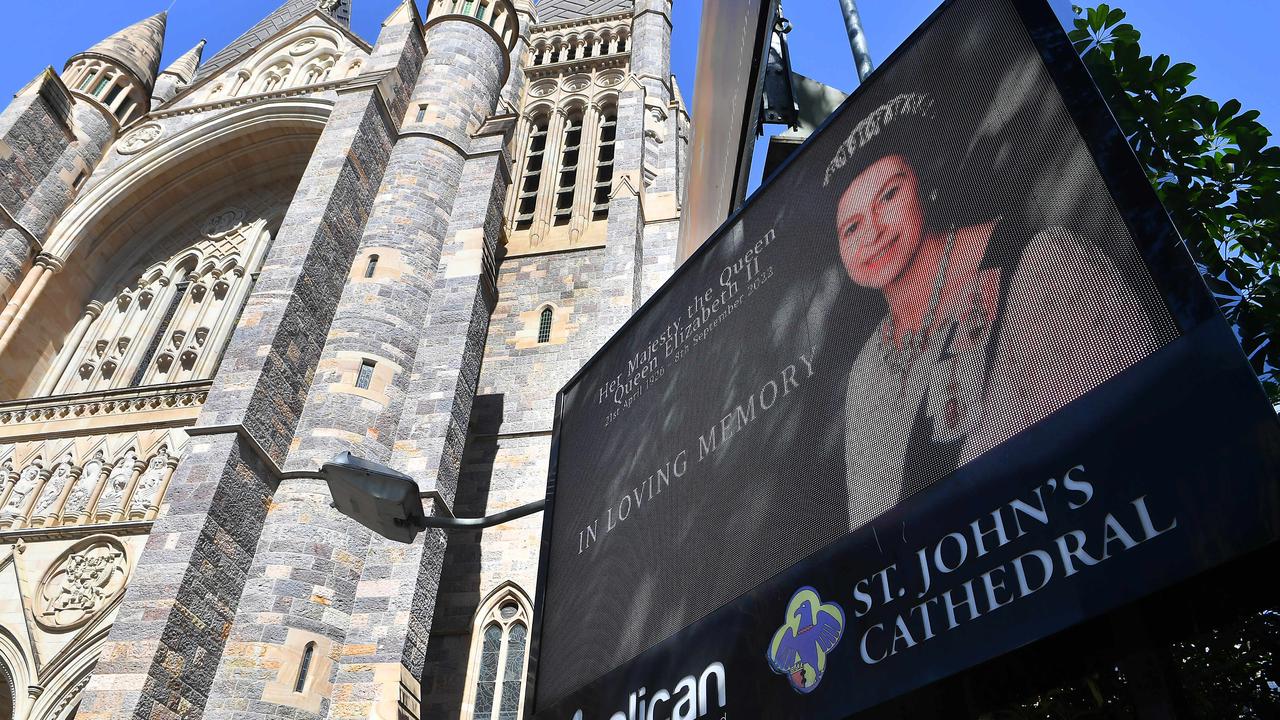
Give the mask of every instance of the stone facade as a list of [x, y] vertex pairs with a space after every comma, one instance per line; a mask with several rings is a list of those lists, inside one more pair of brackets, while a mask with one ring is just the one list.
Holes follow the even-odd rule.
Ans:
[[378, 536], [333, 509], [326, 486], [308, 474], [343, 450], [394, 467], [439, 499], [428, 511], [480, 517], [531, 502], [544, 495], [555, 393], [674, 268], [689, 121], [670, 70], [670, 0], [434, 0], [421, 15], [413, 0], [385, 0], [389, 14], [372, 44], [352, 33], [350, 0], [288, 0], [202, 66], [203, 42], [161, 70], [165, 14], [142, 20], [34, 79], [0, 115], [0, 496], [0, 719], [134, 718], [517, 718], [534, 597], [541, 518], [536, 515], [482, 531], [427, 532], [405, 545]]

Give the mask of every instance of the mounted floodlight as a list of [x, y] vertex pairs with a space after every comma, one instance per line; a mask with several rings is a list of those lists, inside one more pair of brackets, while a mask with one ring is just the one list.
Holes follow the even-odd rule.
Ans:
[[[412, 543], [418, 533], [429, 528], [452, 530], [478, 530], [491, 527], [541, 511], [546, 500], [540, 500], [484, 517], [476, 518], [455, 518], [445, 500], [435, 491], [421, 491], [413, 479], [389, 467], [343, 452], [332, 461], [323, 465], [319, 472], [289, 473], [288, 477], [304, 476], [324, 478], [334, 499], [333, 508], [386, 538], [405, 543]], [[423, 497], [432, 498], [437, 511], [431, 516], [426, 516], [422, 502]]]
[[427, 527], [419, 486], [413, 479], [388, 467], [355, 456], [349, 452], [343, 452], [332, 461], [322, 466], [320, 474], [327, 483], [334, 501], [333, 505], [338, 511], [383, 536], [404, 543], [412, 543], [417, 534]]

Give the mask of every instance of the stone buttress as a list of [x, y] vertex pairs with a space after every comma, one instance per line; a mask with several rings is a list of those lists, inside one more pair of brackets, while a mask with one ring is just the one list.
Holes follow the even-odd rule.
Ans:
[[407, 2], [387, 21], [408, 29], [426, 46], [419, 74], [399, 109], [400, 126], [353, 260], [344, 265], [345, 281], [284, 467], [286, 477], [272, 498], [205, 712], [206, 718], [397, 718], [402, 711], [417, 717], [418, 687], [444, 544], [442, 533], [425, 533], [410, 547], [384, 540], [332, 509], [328, 490], [320, 479], [291, 476], [313, 470], [343, 451], [396, 467], [451, 502], [493, 300], [493, 260], [502, 225], [501, 208], [509, 181], [505, 149], [511, 118], [495, 113], [522, 43], [513, 6], [499, 1], [482, 20], [438, 9], [423, 24]]

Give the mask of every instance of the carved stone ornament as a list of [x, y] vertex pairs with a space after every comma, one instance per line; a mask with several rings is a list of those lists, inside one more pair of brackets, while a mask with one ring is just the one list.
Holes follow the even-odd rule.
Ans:
[[80, 475], [68, 496], [62, 511], [63, 516], [73, 516], [83, 511], [86, 507], [94, 486], [99, 480], [104, 464], [104, 458], [100, 450], [92, 460], [85, 464]]
[[21, 512], [29, 495], [35, 488], [38, 482], [40, 473], [42, 469], [38, 463], [33, 463], [23, 470], [15, 484], [3, 509], [0, 514], [7, 516], [15, 515]]
[[541, 98], [549, 96], [555, 92], [556, 88], [556, 83], [553, 81], [545, 81], [535, 84], [529, 91], [532, 96]]
[[615, 72], [602, 74], [597, 80], [598, 85], [605, 87], [613, 87], [619, 85], [623, 80], [623, 74]]
[[[303, 38], [293, 45], [289, 52], [294, 56], [301, 56], [311, 51], [316, 47], [317, 43], [316, 39], [312, 38]], [[325, 10], [331, 9], [324, 7], [324, 3], [321, 3], [320, 9]]]
[[70, 477], [72, 466], [69, 462], [63, 462], [56, 467], [47, 481], [35, 506], [35, 515], [40, 516], [46, 515], [52, 508], [60, 496]]
[[73, 630], [85, 624], [120, 595], [125, 588], [128, 571], [128, 566], [125, 547], [115, 537], [104, 535], [95, 535], [77, 542], [55, 560], [46, 572], [37, 587], [35, 620], [43, 629], [56, 632]]
[[100, 512], [118, 509], [123, 496], [133, 472], [136, 461], [136, 456], [132, 448], [117, 462], [109, 476], [105, 487], [97, 504], [98, 511]]
[[162, 127], [155, 123], [149, 123], [133, 129], [122, 138], [117, 147], [119, 154], [126, 155], [138, 152], [156, 141], [163, 133]]
[[583, 75], [577, 75], [569, 78], [564, 81], [564, 87], [566, 91], [573, 92], [581, 91], [590, 86], [591, 80], [589, 76]]
[[244, 210], [239, 208], [228, 208], [208, 218], [202, 228], [202, 232], [205, 236], [213, 238], [222, 236], [238, 227], [244, 219], [246, 214]]

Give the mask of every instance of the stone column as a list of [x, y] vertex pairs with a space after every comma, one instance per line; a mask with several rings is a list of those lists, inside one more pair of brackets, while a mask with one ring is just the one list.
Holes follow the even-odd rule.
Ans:
[[13, 522], [7, 529], [16, 530], [30, 526], [30, 514], [34, 512], [35, 504], [52, 474], [52, 469], [42, 468], [39, 472], [35, 486], [28, 495], [14, 511]]
[[527, 116], [520, 116], [516, 133], [512, 145], [512, 157], [516, 159], [512, 166], [512, 173], [513, 179], [506, 205], [505, 217], [509, 222], [514, 218], [518, 208], [520, 187], [527, 167], [521, 162], [526, 162], [531, 145], [534, 125], [532, 119]]
[[[507, 50], [488, 29], [469, 19], [443, 16], [425, 29], [426, 56], [406, 107], [430, 106], [424, 122], [406, 123], [392, 151], [356, 255], [361, 260], [350, 267], [285, 465], [285, 471], [312, 471], [344, 450], [382, 463], [390, 460], [403, 405], [409, 392], [412, 369], [429, 322], [436, 318], [431, 297], [438, 286], [438, 268], [457, 197], [469, 191], [463, 172], [472, 136], [494, 109], [505, 78], [503, 56]], [[370, 539], [368, 530], [330, 508], [332, 500], [323, 481], [290, 478], [281, 484], [268, 513], [204, 716], [208, 719], [262, 717], [321, 718], [341, 697], [326, 698], [351, 620], [359, 605], [357, 587]], [[297, 649], [314, 640], [323, 652], [311, 665], [310, 693], [291, 693], [298, 668]], [[369, 388], [355, 387], [360, 364], [375, 362]], [[379, 254], [377, 273], [366, 279], [364, 257]]]
[[582, 136], [579, 153], [578, 170], [575, 186], [573, 213], [570, 224], [573, 242], [579, 241], [591, 219], [591, 209], [593, 200], [597, 158], [599, 151], [600, 129], [603, 115], [599, 104], [591, 103], [584, 108]]
[[85, 312], [69, 334], [62, 350], [56, 358], [41, 384], [37, 389], [36, 398], [54, 394], [69, 365], [75, 361], [81, 354], [81, 344], [93, 323], [100, 315], [103, 309], [102, 303], [95, 300], [88, 303]]
[[633, 19], [630, 46], [633, 72], [645, 89], [645, 147], [644, 166], [647, 180], [644, 219], [636, 272], [638, 277], [637, 302], [641, 302], [673, 271], [678, 237], [678, 214], [681, 201], [677, 160], [680, 152], [678, 114], [675, 110], [670, 60], [671, 36], [671, 0], [637, 0]]
[[543, 153], [543, 164], [535, 208], [531, 237], [531, 243], [535, 247], [548, 237], [552, 224], [556, 191], [558, 187], [565, 137], [567, 130], [567, 113], [563, 108], [557, 107], [550, 113], [546, 144]]
[[[68, 497], [80, 478], [83, 468], [72, 465], [68, 472], [64, 484], [49, 511], [43, 517], [39, 518], [41, 527], [51, 527], [59, 524], [62, 511]], [[36, 524], [33, 517], [33, 526]]]
[[252, 294], [248, 299], [196, 426], [188, 430], [191, 445], [173, 477], [165, 514], [154, 525], [80, 706], [79, 720], [202, 717], [231, 628], [283, 462], [303, 408], [303, 402], [382, 175], [423, 54], [413, 10], [407, 1], [386, 21], [364, 74], [340, 92]]
[[619, 90], [616, 127], [614, 173], [614, 191], [610, 200], [602, 288], [601, 306], [596, 327], [594, 345], [600, 346], [630, 317], [639, 300], [638, 284], [641, 264], [643, 221], [640, 193], [644, 192], [644, 108], [645, 88], [632, 77], [626, 80]]
[[[478, 138], [461, 177], [462, 191], [455, 203], [428, 311], [431, 321], [419, 345], [410, 388], [399, 425], [391, 466], [418, 480], [423, 490], [435, 490], [451, 505], [457, 489], [463, 447], [478, 380], [493, 304], [496, 299], [491, 262], [501, 234], [503, 201], [509, 181], [502, 134]], [[432, 530], [408, 546], [373, 536], [356, 593], [356, 602], [335, 682], [330, 719], [396, 718], [396, 701], [402, 691], [420, 700], [420, 684], [446, 543], [443, 532]], [[489, 128], [495, 132], [507, 133], [509, 128]]]
[[70, 518], [64, 515], [63, 523], [72, 522], [77, 525], [87, 524], [90, 520], [92, 510], [105, 487], [108, 478], [113, 466], [104, 460], [84, 505], [76, 516]]
[[62, 268], [62, 260], [46, 253], [42, 253], [38, 256], [11, 300], [0, 313], [0, 355], [14, 336], [32, 305], [38, 298], [52, 276]]

